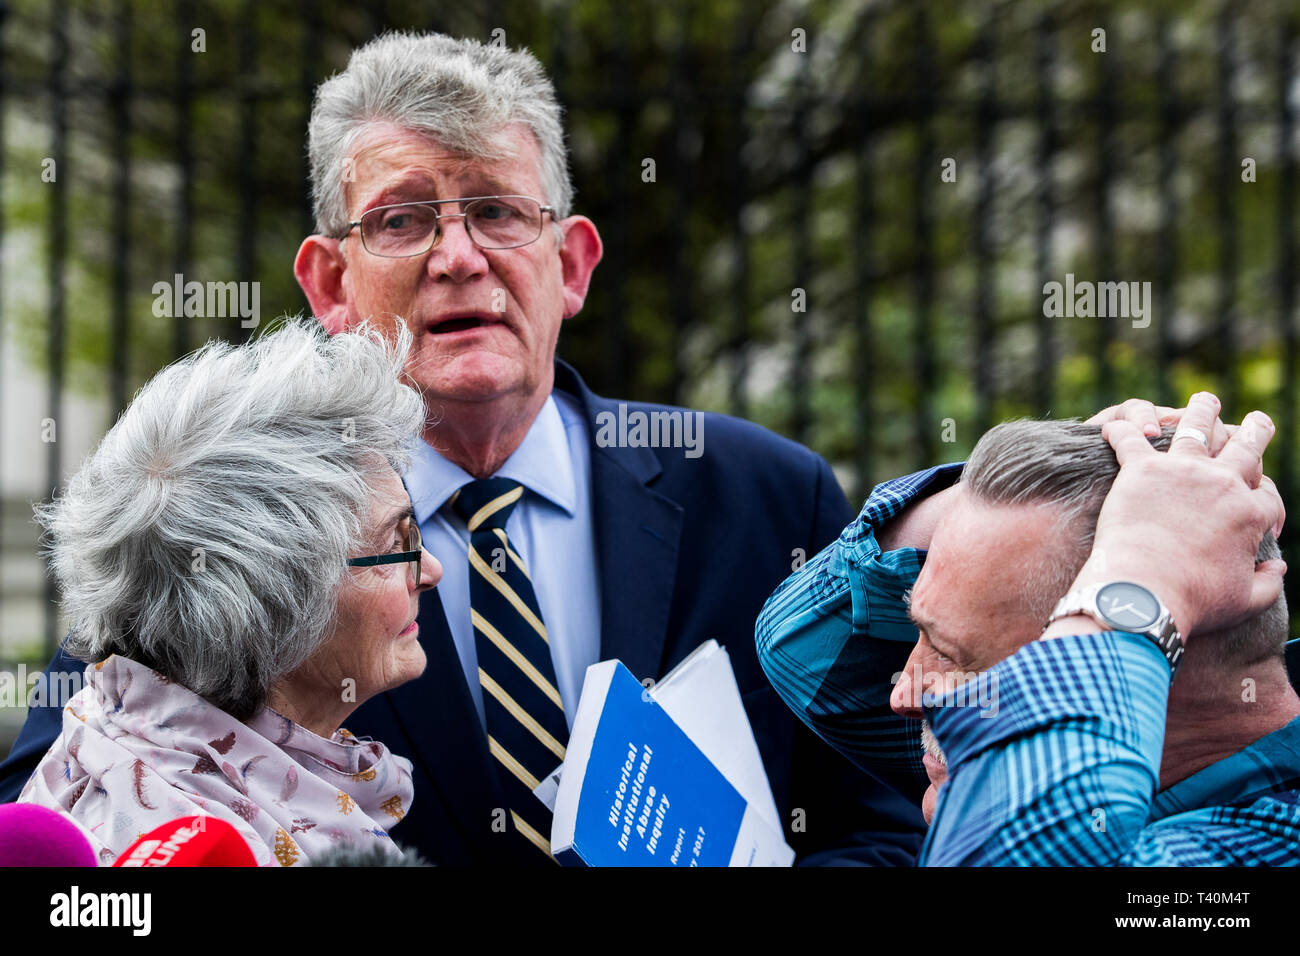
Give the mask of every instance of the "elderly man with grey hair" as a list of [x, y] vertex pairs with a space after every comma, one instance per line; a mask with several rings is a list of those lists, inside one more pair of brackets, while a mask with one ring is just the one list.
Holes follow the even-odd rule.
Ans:
[[[727, 648], [789, 842], [802, 862], [903, 863], [913, 858], [924, 830], [918, 806], [846, 762], [795, 720], [765, 681], [754, 653], [752, 626], [765, 597], [803, 557], [823, 547], [852, 514], [827, 462], [806, 449], [749, 423], [720, 415], [602, 398], [555, 355], [562, 325], [580, 311], [603, 247], [595, 223], [573, 211], [559, 101], [540, 63], [528, 52], [436, 35], [388, 34], [354, 51], [346, 70], [320, 85], [308, 132], [317, 232], [303, 241], [293, 268], [319, 322], [334, 335], [370, 321], [393, 336], [405, 327], [413, 339], [405, 371], [424, 399], [429, 418], [405, 479], [423, 536], [445, 565], [442, 585], [422, 598], [418, 620], [429, 668], [417, 681], [377, 696], [350, 723], [411, 759], [419, 801], [396, 835], [438, 864], [549, 865], [550, 812], [533, 791], [561, 763], [588, 665], [617, 657], [643, 682], [659, 679], [703, 642], [714, 639]], [[51, 735], [50, 718], [35, 708], [8, 761], [0, 796], [22, 778]]]
[[72, 628], [64, 650], [94, 664], [63, 714], [62, 731], [31, 776], [19, 799], [61, 811], [83, 826], [103, 862], [110, 862], [142, 834], [179, 817], [210, 814], [235, 826], [261, 864], [300, 865], [341, 845], [399, 854], [386, 832], [412, 807], [410, 764], [377, 741], [359, 741], [341, 727], [359, 703], [420, 675], [426, 664], [415, 621], [419, 595], [438, 583], [441, 567], [424, 551], [400, 477], [426, 415], [419, 396], [398, 381], [409, 336], [390, 344], [375, 333], [327, 338], [306, 324], [294, 323], [239, 348], [213, 343], [155, 375], [53, 503], [39, 510]]
[[[1198, 563], [1185, 560], [1193, 542], [1136, 534], [1121, 545], [1100, 538], [1108, 498], [1123, 463], [1095, 423], [1021, 420], [997, 426], [982, 437], [965, 466], [946, 466], [879, 486], [846, 534], [776, 591], [758, 620], [760, 658], [788, 703], [855, 762], [928, 781], [923, 804], [931, 829], [920, 859], [923, 864], [1190, 865], [1294, 864], [1300, 861], [1300, 818], [1295, 781], [1300, 778], [1300, 700], [1289, 682], [1283, 654], [1288, 622], [1275, 529], [1256, 537], [1258, 573], [1277, 583], [1269, 598], [1226, 626], [1194, 614], [1186, 599], [1215, 593], [1242, 528], [1215, 524], [1214, 502], [1186, 508], [1187, 487], [1148, 480], [1148, 496], [1130, 532], [1172, 513], [1185, 529], [1190, 513], [1217, 529], [1219, 552]], [[1273, 432], [1267, 419], [1255, 412], [1219, 453], [1225, 459], [1254, 457], [1252, 479], [1280, 510], [1280, 498], [1258, 471], [1259, 454]], [[1217, 464], [1194, 435], [1211, 435], [1218, 406], [1211, 396], [1195, 396], [1186, 415], [1204, 416], [1159, 464], [1195, 453]], [[907, 663], [890, 677], [884, 658], [898, 645], [911, 646]], [[923, 745], [908, 753], [893, 745], [918, 721]], [[1168, 427], [1150, 446], [1168, 450], [1176, 432]], [[1221, 481], [1217, 493], [1228, 496], [1235, 486]]]

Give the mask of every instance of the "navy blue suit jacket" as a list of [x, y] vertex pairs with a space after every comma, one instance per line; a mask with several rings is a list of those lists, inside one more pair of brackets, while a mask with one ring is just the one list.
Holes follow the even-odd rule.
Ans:
[[[776, 695], [757, 663], [753, 631], [759, 609], [800, 556], [813, 556], [852, 520], [853, 514], [828, 465], [814, 453], [751, 423], [716, 414], [704, 415], [702, 456], [689, 460], [681, 448], [601, 447], [594, 442], [600, 412], [618, 413], [618, 403], [592, 394], [572, 368], [557, 361], [555, 387], [575, 396], [586, 413], [591, 437], [592, 499], [602, 603], [600, 659], [619, 658], [638, 679], [661, 677], [700, 643], [713, 637], [728, 650], [790, 843], [804, 862], [910, 864], [919, 849], [923, 825], [917, 805], [851, 765], [806, 729]], [[422, 594], [418, 620], [428, 665], [422, 677], [367, 701], [346, 722], [351, 733], [376, 739], [412, 760], [415, 792], [412, 810], [391, 832], [396, 841], [419, 850], [429, 861], [449, 865], [534, 863], [541, 857], [494, 829], [494, 809], [505, 805], [492, 770], [484, 730], [477, 718], [436, 589]], [[0, 773], [0, 800], [13, 800], [59, 731], [59, 707], [34, 708]], [[79, 666], [60, 651], [50, 666], [60, 671]], [[628, 410], [663, 411], [663, 406], [627, 403]]]

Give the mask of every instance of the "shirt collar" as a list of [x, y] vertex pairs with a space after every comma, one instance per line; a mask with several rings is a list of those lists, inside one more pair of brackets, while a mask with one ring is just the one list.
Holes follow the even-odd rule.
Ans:
[[[576, 486], [566, 430], [553, 395], [548, 397], [520, 445], [493, 476], [511, 478], [572, 516], [576, 513]], [[440, 454], [425, 441], [419, 441], [414, 453], [411, 466], [404, 476], [418, 522], [423, 524], [462, 486], [474, 480], [473, 476]]]
[[1176, 813], [1216, 806], [1238, 805], [1270, 793], [1293, 788], [1300, 777], [1300, 716], [1283, 727], [1236, 753], [1207, 767], [1155, 795], [1151, 811], [1151, 820], [1158, 820]]

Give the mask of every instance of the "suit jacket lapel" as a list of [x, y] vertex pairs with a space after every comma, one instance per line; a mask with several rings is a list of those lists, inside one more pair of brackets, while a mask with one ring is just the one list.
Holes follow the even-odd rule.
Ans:
[[638, 679], [659, 676], [671, 607], [684, 514], [683, 506], [648, 486], [663, 470], [650, 448], [599, 447], [596, 443], [597, 417], [603, 412], [618, 416], [617, 404], [591, 394], [574, 370], [562, 362], [556, 362], [556, 386], [576, 395], [586, 413], [591, 444], [592, 502], [601, 595], [601, 659], [619, 658]]

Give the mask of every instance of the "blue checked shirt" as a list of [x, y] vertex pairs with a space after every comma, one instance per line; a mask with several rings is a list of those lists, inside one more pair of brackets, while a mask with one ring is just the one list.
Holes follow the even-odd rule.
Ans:
[[[997, 707], [927, 700], [927, 715], [950, 764], [920, 861], [923, 865], [1300, 865], [1300, 719], [1161, 792], [1157, 790], [1169, 684], [1168, 664], [1150, 642], [1136, 635], [1108, 632], [1033, 642], [986, 672], [987, 686], [997, 688]], [[925, 553], [909, 549], [881, 553], [873, 530], [915, 498], [947, 486], [961, 474], [953, 464], [878, 485], [852, 526], [775, 591], [757, 621], [759, 659], [777, 691], [811, 728], [861, 767], [924, 788], [917, 724], [888, 711], [890, 685], [916, 638], [901, 598], [918, 574]]]
[[889, 781], [902, 793], [919, 797], [929, 784], [921, 760], [918, 722], [894, 714], [888, 703], [895, 675], [901, 673], [918, 635], [901, 597], [912, 586], [921, 567], [924, 553], [908, 548], [882, 553], [874, 529], [896, 515], [913, 499], [948, 487], [960, 476], [961, 464], [942, 466], [880, 484], [873, 491], [858, 517], [830, 544], [785, 581], [767, 601], [756, 622], [757, 653], [767, 677], [788, 705], [821, 737], [861, 768]]

